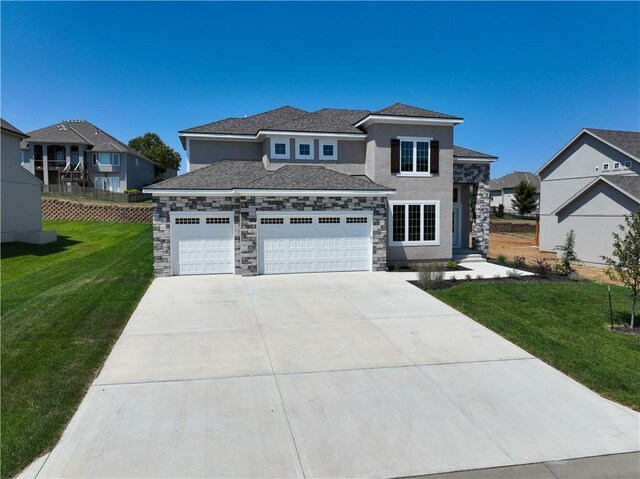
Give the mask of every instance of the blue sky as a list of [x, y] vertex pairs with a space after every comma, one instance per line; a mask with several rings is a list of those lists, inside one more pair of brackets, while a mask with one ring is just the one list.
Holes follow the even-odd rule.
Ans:
[[1, 116], [27, 132], [66, 119], [88, 119], [123, 141], [151, 130], [184, 155], [176, 130], [228, 117], [253, 114], [287, 104], [309, 110], [330, 107], [377, 109], [397, 101], [464, 117], [466, 122], [455, 129], [455, 143], [501, 157], [492, 169], [492, 178], [516, 170], [536, 170], [583, 127], [640, 130], [640, 3], [503, 3], [336, 3], [175, 3], [127, 2], [15, 3], [1, 2]]

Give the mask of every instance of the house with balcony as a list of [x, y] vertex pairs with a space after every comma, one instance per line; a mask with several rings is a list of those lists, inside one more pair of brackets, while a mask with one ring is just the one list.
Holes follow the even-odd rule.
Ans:
[[497, 157], [454, 145], [454, 128], [463, 122], [463, 118], [398, 103], [378, 111], [327, 108], [311, 112], [287, 106], [243, 118], [229, 118], [179, 131], [179, 136], [187, 152], [188, 173], [147, 187], [143, 192], [153, 194], [153, 214], [155, 274], [159, 276], [193, 274], [233, 273], [242, 275], [342, 271], [379, 271], [391, 266], [416, 262], [445, 261], [459, 255], [487, 256], [489, 235], [490, 165]]
[[157, 164], [140, 153], [133, 150], [124, 143], [86, 120], [68, 120], [27, 133], [29, 137], [21, 142], [21, 158], [22, 166], [42, 181], [46, 189], [48, 185], [75, 184], [115, 192], [122, 192], [128, 189], [141, 189], [155, 181]]

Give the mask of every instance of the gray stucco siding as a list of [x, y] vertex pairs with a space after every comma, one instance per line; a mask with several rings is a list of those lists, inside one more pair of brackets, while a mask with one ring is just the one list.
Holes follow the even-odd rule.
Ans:
[[382, 197], [228, 197], [222, 198], [200, 197], [153, 197], [154, 269], [156, 276], [171, 276], [170, 213], [174, 211], [234, 211], [235, 274], [256, 275], [258, 270], [257, 212], [264, 211], [371, 211], [373, 220], [373, 271], [382, 271], [386, 269], [387, 260], [386, 247], [387, 240], [386, 229], [386, 200]]
[[153, 164], [147, 161], [133, 155], [127, 154], [126, 157], [126, 188], [130, 189], [135, 188], [141, 190], [143, 187], [153, 183], [155, 178], [155, 168]]
[[261, 160], [263, 148], [262, 142], [234, 141], [230, 141], [196, 140], [190, 139], [188, 154], [189, 158], [190, 171], [194, 171], [200, 168], [204, 167], [221, 160]]

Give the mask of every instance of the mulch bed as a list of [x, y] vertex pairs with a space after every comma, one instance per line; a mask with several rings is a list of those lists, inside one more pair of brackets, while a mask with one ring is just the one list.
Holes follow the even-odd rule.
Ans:
[[640, 336], [640, 327], [632, 328], [630, 326], [626, 325], [613, 325], [613, 330], [617, 332], [634, 336]]

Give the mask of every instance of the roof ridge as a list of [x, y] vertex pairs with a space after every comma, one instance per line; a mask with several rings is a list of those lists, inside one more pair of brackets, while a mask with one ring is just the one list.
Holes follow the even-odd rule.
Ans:
[[[88, 142], [90, 145], [94, 145], [95, 144], [79, 132], [76, 129], [69, 125], [68, 128], [72, 130], [75, 133], [81, 138]], [[88, 122], [87, 122], [87, 123], [91, 124]], [[82, 121], [84, 121], [83, 119]]]

